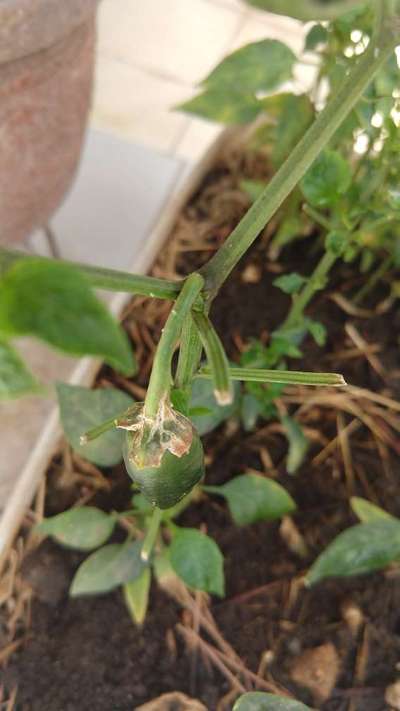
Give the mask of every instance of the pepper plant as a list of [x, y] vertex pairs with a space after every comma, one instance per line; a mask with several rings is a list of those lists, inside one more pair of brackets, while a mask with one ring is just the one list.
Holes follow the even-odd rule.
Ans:
[[[325, 326], [306, 315], [306, 310], [313, 297], [327, 286], [332, 269], [339, 261], [352, 262], [362, 281], [362, 286], [351, 295], [355, 305], [359, 305], [391, 268], [400, 266], [398, 190], [399, 166], [396, 156], [399, 148], [400, 96], [396, 56], [393, 51], [388, 60], [374, 73], [360, 100], [354, 105], [278, 211], [278, 226], [269, 246], [269, 259], [276, 259], [289, 243], [308, 236], [310, 254], [320, 255], [311, 274], [287, 273], [275, 279], [274, 284], [292, 297], [292, 305], [282, 324], [273, 332], [268, 348], [254, 341], [242, 357], [242, 365], [265, 368], [284, 367], [285, 358], [301, 358], [301, 343], [308, 334], [321, 346], [326, 342]], [[256, 119], [249, 144], [265, 153], [266, 159], [277, 169], [292, 151], [303, 157], [304, 142], [299, 140], [308, 127], [314, 126], [304, 135], [314, 137], [313, 130], [340, 95], [343, 77], [352, 75], [370, 43], [374, 44], [376, 33], [375, 17], [381, 3], [351, 2], [335, 3], [315, 1], [294, 3], [277, 0], [246, 0], [258, 8], [316, 22], [305, 30], [304, 47], [298, 58], [283, 42], [268, 39], [249, 44], [230, 55], [202, 82], [200, 93], [179, 108], [203, 118], [227, 124], [243, 124]], [[258, 417], [269, 418], [278, 414], [274, 402], [282, 388], [247, 383], [242, 401], [242, 420], [246, 429], [252, 429]], [[266, 188], [266, 183], [243, 179], [240, 185], [250, 201], [259, 205]], [[306, 451], [305, 440], [296, 424], [287, 419], [284, 425], [290, 442], [298, 442], [298, 451]], [[314, 77], [307, 88], [297, 86], [296, 68], [312, 63]], [[396, 280], [391, 289], [392, 298], [398, 298], [399, 290]], [[292, 90], [282, 90], [283, 83], [292, 81]], [[262, 70], [267, 65], [275, 70], [268, 73]]]
[[[400, 0], [369, 2], [306, 0], [294, 4], [272, 0], [248, 0], [252, 4], [266, 10], [287, 12], [305, 20], [335, 20], [331, 25], [314, 25], [307, 38], [309, 50], [314, 51], [324, 42], [330, 51], [318, 50], [321, 60], [317, 85], [335, 68], [335, 56], [341, 59], [341, 80], [334, 80], [325, 108], [316, 112], [308, 97], [264, 96], [290, 77], [295, 58], [289, 47], [271, 40], [254, 44], [227, 57], [205, 82], [204, 93], [186, 105], [186, 110], [242, 122], [251, 120], [267, 107], [275, 106], [279, 122], [274, 126], [276, 172], [267, 185], [252, 186], [254, 202], [221, 247], [203, 267], [179, 282], [34, 257], [4, 249], [0, 249], [0, 387], [2, 396], [13, 396], [40, 388], [11, 345], [12, 338], [30, 334], [72, 355], [96, 354], [125, 375], [134, 374], [135, 362], [126, 336], [93, 294], [94, 287], [172, 301], [172, 306], [157, 347], [144, 403], [134, 403], [124, 394], [112, 389], [91, 391], [60, 384], [58, 388], [61, 417], [67, 437], [75, 449], [96, 463], [107, 467], [120, 461], [122, 451], [128, 473], [137, 489], [129, 511], [105, 513], [91, 506], [73, 509], [43, 521], [38, 529], [68, 546], [93, 553], [80, 565], [71, 587], [72, 595], [105, 592], [121, 584], [134, 620], [144, 621], [152, 568], [159, 579], [176, 575], [190, 587], [218, 595], [224, 595], [223, 557], [215, 542], [202, 532], [177, 526], [175, 519], [199, 493], [204, 472], [204, 457], [200, 436], [231, 413], [237, 397], [237, 381], [245, 381], [249, 397], [260, 392], [259, 385], [344, 385], [342, 377], [334, 374], [287, 371], [283, 358], [298, 355], [298, 347], [306, 331], [322, 342], [324, 328], [304, 316], [304, 310], [314, 293], [324, 287], [328, 272], [339, 257], [358, 250], [372, 224], [381, 221], [382, 239], [386, 239], [383, 204], [378, 208], [363, 204], [366, 194], [378, 196], [374, 152], [368, 153], [363, 162], [351, 167], [339, 146], [356, 116], [380, 99], [376, 79], [388, 76], [396, 47], [400, 15]], [[312, 276], [286, 275], [276, 285], [294, 295], [293, 306], [267, 349], [246, 353], [239, 366], [231, 366], [210, 318], [210, 307], [226, 279], [283, 203], [289, 209], [273, 244], [275, 251], [296, 235], [287, 220], [297, 223], [302, 194], [308, 205], [306, 217], [320, 222], [325, 232], [323, 256]], [[262, 476], [244, 473], [222, 486], [203, 486], [206, 493], [224, 497], [237, 526], [280, 517], [293, 511], [296, 504], [280, 485]], [[342, 45], [351, 20], [339, 17], [348, 7], [372, 29], [364, 46], [347, 64]], [[273, 708], [258, 697], [238, 702], [237, 709]], [[121, 521], [128, 532], [125, 543], [106, 543]], [[298, 102], [307, 108], [300, 127], [289, 123], [289, 113], [297, 110]], [[398, 200], [394, 178], [392, 192], [384, 196], [397, 220]], [[308, 576], [311, 584], [322, 577], [318, 560]], [[389, 140], [384, 168], [397, 139]], [[292, 703], [281, 708], [306, 708]], [[361, 179], [355, 187], [354, 170]], [[177, 367], [173, 358], [178, 347]], [[204, 350], [207, 363], [200, 361]]]

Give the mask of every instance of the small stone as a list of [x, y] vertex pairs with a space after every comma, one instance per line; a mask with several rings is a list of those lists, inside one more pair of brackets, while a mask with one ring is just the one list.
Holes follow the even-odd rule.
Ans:
[[393, 710], [397, 711], [400, 710], [400, 680], [386, 687], [385, 696], [385, 700]]
[[360, 627], [364, 621], [364, 616], [362, 610], [351, 600], [345, 600], [341, 606], [341, 611], [343, 619], [349, 628], [354, 637], [357, 634]]
[[339, 673], [340, 665], [339, 658], [333, 643], [327, 643], [320, 646], [305, 651], [294, 661], [291, 671], [291, 678], [298, 684], [308, 689], [311, 693], [316, 704], [319, 705], [323, 703], [330, 697], [336, 682]]
[[254, 264], [248, 264], [242, 272], [241, 277], [242, 282], [247, 283], [258, 283], [261, 279], [261, 275], [262, 275], [260, 267]]
[[135, 708], [135, 711], [208, 711], [202, 703], [195, 699], [190, 698], [181, 692], [170, 692], [172, 693], [167, 693], [145, 704]]

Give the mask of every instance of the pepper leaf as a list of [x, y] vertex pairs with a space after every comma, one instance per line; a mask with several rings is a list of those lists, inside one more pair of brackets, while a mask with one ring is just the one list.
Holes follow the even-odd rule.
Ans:
[[292, 75], [292, 71], [296, 58], [291, 49], [279, 40], [267, 39], [248, 44], [228, 55], [208, 76], [203, 82], [204, 87], [216, 89], [225, 89], [230, 87], [245, 92], [270, 91], [275, 89], [281, 84], [290, 79]]
[[307, 327], [307, 329], [313, 338], [317, 345], [321, 346], [325, 345], [327, 337], [327, 330], [325, 326], [320, 322], [313, 320], [309, 318], [305, 318], [305, 324]]
[[221, 486], [204, 486], [203, 489], [208, 492], [223, 496], [227, 500], [231, 515], [237, 525], [242, 526], [255, 523], [259, 521], [272, 520], [280, 517], [295, 510], [297, 505], [283, 487], [276, 482], [263, 476], [251, 473], [238, 476]]
[[250, 692], [240, 697], [236, 702], [233, 708], [233, 711], [312, 711], [309, 707], [297, 701], [271, 694], [262, 692]]
[[124, 599], [131, 617], [134, 623], [141, 626], [145, 620], [148, 607], [151, 578], [151, 573], [150, 568], [144, 568], [140, 576], [134, 580], [124, 584], [123, 589]]
[[15, 349], [5, 341], [0, 340], [0, 399], [9, 399], [32, 393], [40, 393], [40, 385], [26, 367], [24, 363]]
[[239, 184], [240, 189], [244, 192], [253, 204], [260, 196], [266, 187], [267, 183], [258, 180], [242, 179]]
[[192, 99], [176, 107], [179, 110], [199, 116], [204, 119], [229, 125], [244, 124], [252, 122], [261, 111], [262, 107], [260, 103], [255, 96], [247, 92], [242, 92], [236, 89], [227, 87], [212, 87], [206, 89], [201, 93]]
[[324, 207], [331, 206], [337, 203], [341, 196], [349, 189], [351, 182], [351, 170], [349, 165], [345, 159], [338, 152], [330, 150], [325, 150], [319, 156], [312, 165], [301, 182], [301, 188], [305, 197], [310, 204], [317, 207]]
[[280, 289], [287, 294], [294, 294], [300, 291], [300, 290], [307, 280], [307, 278], [301, 275], [296, 272], [291, 272], [293, 273], [283, 275], [277, 278], [273, 281], [273, 285]]
[[94, 295], [85, 277], [72, 266], [54, 261], [43, 262], [38, 260], [31, 259], [19, 261], [8, 270], [0, 282], [0, 333], [7, 338], [22, 335], [32, 335], [69, 354], [76, 356], [88, 355], [99, 356], [122, 373], [129, 375], [135, 371], [135, 364], [127, 336], [109, 313], [104, 305]]
[[311, 567], [305, 582], [310, 586], [326, 578], [333, 577], [346, 577], [368, 573], [384, 568], [390, 563], [400, 559], [400, 521], [396, 520], [378, 520], [362, 523], [343, 531], [320, 555]]
[[384, 520], [397, 521], [396, 517], [391, 515], [379, 507], [360, 497], [351, 497], [350, 502], [351, 507], [356, 515], [362, 523], [367, 523], [378, 520]]
[[294, 474], [303, 462], [309, 447], [309, 442], [298, 422], [289, 416], [282, 416], [281, 420], [289, 443], [289, 448], [287, 458], [286, 467], [289, 474]]
[[314, 108], [309, 98], [306, 94], [298, 95], [284, 93], [277, 96], [269, 97], [262, 102], [267, 111], [270, 103], [275, 100], [279, 112], [273, 133], [272, 142], [273, 147], [272, 154], [272, 161], [275, 166], [279, 166], [289, 155], [291, 151], [302, 137], [314, 119]]
[[110, 419], [119, 415], [131, 406], [134, 401], [129, 395], [115, 388], [100, 388], [94, 390], [59, 382], [56, 387], [62, 425], [68, 441], [76, 452], [93, 463], [102, 466], [112, 466], [119, 463], [122, 459], [122, 447], [124, 436], [124, 431], [116, 428], [110, 430], [94, 440], [84, 445], [80, 445], [80, 438], [84, 433]]
[[179, 528], [174, 536], [170, 550], [170, 562], [175, 573], [190, 587], [223, 597], [224, 589], [223, 555], [215, 542], [209, 537], [195, 529]]
[[296, 0], [296, 3], [292, 0], [245, 0], [249, 5], [265, 11], [288, 16], [304, 21], [317, 20], [331, 20], [353, 9], [365, 6], [365, 0]]
[[195, 378], [192, 385], [190, 405], [189, 409], [190, 417], [199, 435], [201, 436], [213, 430], [226, 420], [233, 416], [238, 408], [241, 388], [238, 382], [233, 383], [234, 396], [232, 404], [226, 405], [221, 405], [217, 404], [215, 399], [212, 380], [204, 378]]
[[85, 506], [70, 510], [44, 520], [36, 526], [35, 530], [42, 534], [49, 535], [53, 537], [57, 542], [65, 546], [82, 550], [90, 550], [103, 544], [110, 537], [115, 525], [115, 517], [100, 510], [94, 507]]
[[101, 548], [88, 557], [79, 567], [72, 582], [69, 594], [73, 597], [81, 595], [106, 593], [122, 584], [138, 579], [146, 565], [140, 555], [142, 546], [141, 541], [119, 544], [110, 544]]
[[318, 23], [313, 25], [307, 34], [305, 44], [305, 50], [310, 51], [315, 50], [317, 46], [321, 44], [325, 44], [329, 36], [327, 28], [323, 25]]

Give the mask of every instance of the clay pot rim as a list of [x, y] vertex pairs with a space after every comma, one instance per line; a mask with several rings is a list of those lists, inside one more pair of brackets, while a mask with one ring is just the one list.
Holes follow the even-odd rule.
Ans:
[[89, 20], [95, 13], [99, 0], [0, 0], [0, 65], [4, 63], [14, 61], [48, 48], [56, 44], [80, 25]]

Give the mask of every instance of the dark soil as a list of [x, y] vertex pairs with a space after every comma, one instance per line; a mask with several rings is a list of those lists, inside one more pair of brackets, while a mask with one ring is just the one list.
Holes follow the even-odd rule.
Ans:
[[[226, 600], [213, 599], [210, 607], [221, 632], [251, 670], [257, 671], [264, 652], [274, 652], [268, 675], [304, 702], [325, 711], [383, 711], [389, 707], [384, 700], [385, 688], [396, 680], [400, 655], [400, 578], [393, 572], [324, 583], [309, 591], [295, 583], [318, 554], [340, 531], [357, 522], [348, 505], [349, 494], [367, 497], [392, 513], [400, 516], [399, 449], [393, 436], [379, 449], [369, 430], [361, 426], [351, 437], [351, 456], [355, 482], [349, 484], [339, 447], [319, 465], [311, 462], [322, 446], [315, 436], [307, 458], [296, 476], [289, 476], [285, 469], [286, 440], [278, 431], [265, 422], [252, 434], [226, 424], [204, 439], [210, 462], [207, 483], [221, 483], [251, 467], [275, 477], [289, 490], [299, 506], [293, 519], [309, 550], [305, 558], [290, 550], [280, 531], [279, 521], [235, 529], [221, 500], [203, 500], [189, 507], [179, 522], [190, 527], [201, 525], [217, 542], [225, 555]], [[198, 657], [195, 677], [191, 655], [174, 629], [184, 613], [153, 585], [149, 615], [143, 629], [133, 628], [119, 592], [91, 599], [68, 599], [68, 582], [82, 557], [47, 543], [31, 562], [31, 570], [39, 570], [34, 581], [38, 596], [33, 605], [29, 642], [12, 658], [3, 674], [8, 690], [18, 685], [17, 710], [25, 711], [132, 711], [140, 704], [170, 690], [181, 690], [201, 700], [212, 711], [231, 687], [218, 671], [209, 670]], [[362, 283], [351, 265], [336, 269], [328, 292], [313, 301], [309, 314], [328, 326], [328, 342], [322, 350], [307, 340], [303, 360], [292, 363], [295, 369], [342, 371], [349, 383], [397, 397], [400, 390], [398, 340], [400, 313], [392, 308], [369, 318], [349, 317], [329, 296], [335, 289], [345, 295]], [[233, 360], [238, 357], [238, 343], [257, 337], [266, 341], [288, 310], [289, 299], [271, 284], [276, 275], [268, 258], [265, 235], [240, 265], [219, 296], [213, 309], [213, 319]], [[213, 246], [223, 239], [246, 207], [237, 190], [237, 176], [243, 174], [258, 178], [265, 170], [256, 163], [241, 160], [215, 170], [187, 208], [177, 230], [189, 230], [189, 239], [208, 239]], [[341, 668], [329, 700], [318, 702], [307, 689], [294, 683], [291, 672], [294, 661], [305, 651], [330, 642], [335, 646]], [[385, 371], [385, 380], [375, 372], [365, 357], [343, 358], [341, 352], [354, 346], [345, 335], [344, 324], [351, 321], [369, 344], [379, 344], [378, 357]], [[307, 412], [305, 425], [328, 441], [337, 434], [337, 413], [333, 408], [316, 406]], [[286, 271], [311, 272], [310, 238], [285, 251], [278, 263]], [[117, 484], [104, 506], [125, 509], [129, 489], [121, 468], [107, 474]], [[196, 255], [195, 248], [177, 259], [181, 273], [208, 255]], [[243, 272], [249, 264], [257, 267], [260, 278], [255, 284], [243, 280]], [[370, 295], [369, 307], [382, 302], [388, 292], [384, 284]], [[358, 629], [352, 630], [345, 609], [354, 608], [362, 620]], [[221, 185], [229, 194], [222, 211], [217, 209], [215, 197]], [[264, 467], [261, 450], [266, 447], [273, 459], [274, 471]], [[49, 512], [58, 509], [56, 500], [49, 485]], [[47, 594], [53, 577], [58, 576], [52, 594]], [[106, 368], [100, 378], [110, 377]], [[344, 414], [345, 425], [351, 420]]]

